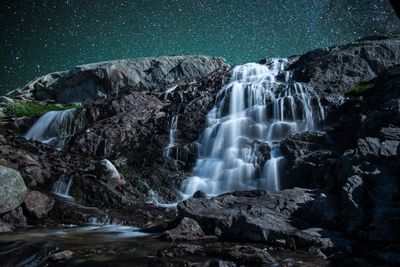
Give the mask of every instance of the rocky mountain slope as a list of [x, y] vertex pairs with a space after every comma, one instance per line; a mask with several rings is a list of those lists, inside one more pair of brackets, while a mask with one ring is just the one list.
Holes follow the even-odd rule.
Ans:
[[[294, 134], [282, 141], [280, 148], [285, 159], [285, 167], [281, 179], [282, 191], [273, 192], [261, 191], [234, 192], [211, 198], [200, 192], [178, 204], [177, 211], [156, 206], [148, 201], [174, 202], [179, 199], [182, 182], [190, 174], [197, 157], [197, 142], [207, 123], [206, 116], [213, 106], [218, 92], [229, 79], [232, 71], [223, 59], [199, 56], [168, 57], [108, 62], [81, 66], [65, 72], [48, 74], [0, 98], [2, 114], [0, 134], [0, 232], [12, 231], [32, 225], [41, 226], [61, 223], [84, 224], [91, 217], [110, 217], [154, 231], [166, 231], [159, 238], [183, 243], [166, 251], [160, 251], [159, 257], [205, 256], [204, 247], [190, 243], [195, 240], [216, 240], [234, 242], [258, 242], [272, 249], [300, 250], [328, 260], [332, 263], [365, 266], [369, 264], [399, 265], [400, 219], [400, 37], [395, 37], [365, 39], [346, 45], [314, 50], [303, 55], [290, 57], [284, 67], [291, 72], [293, 79], [313, 87], [317, 92], [326, 114], [321, 129]], [[69, 134], [63, 149], [22, 137], [39, 117], [20, 112], [27, 104], [42, 108], [54, 105], [61, 109], [74, 107], [73, 132]], [[250, 246], [219, 252], [218, 257], [235, 264], [245, 255], [253, 255], [257, 264], [270, 264], [275, 261], [267, 252]], [[74, 177], [70, 194], [75, 200], [74, 204], [51, 192], [55, 182], [65, 176]], [[173, 119], [177, 118], [174, 147], [167, 151]], [[272, 64], [267, 58], [259, 63]]]

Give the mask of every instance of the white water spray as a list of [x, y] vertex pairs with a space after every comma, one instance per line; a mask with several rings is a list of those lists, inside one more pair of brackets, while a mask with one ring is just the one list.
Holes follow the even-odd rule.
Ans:
[[[252, 63], [234, 67], [230, 83], [223, 87], [218, 94], [214, 108], [207, 114], [208, 126], [203, 133], [199, 141], [199, 157], [193, 170], [193, 176], [188, 178], [184, 183], [182, 192], [184, 197], [190, 197], [196, 190], [201, 190], [208, 194], [213, 195], [238, 190], [250, 190], [254, 189], [273, 190], [280, 190], [280, 176], [283, 160], [280, 151], [280, 141], [294, 133], [315, 129], [319, 121], [324, 119], [324, 111], [319, 98], [313, 89], [301, 83], [292, 81], [290, 72], [284, 71], [286, 59], [274, 59], [267, 65]], [[260, 163], [260, 158], [267, 153], [268, 160]], [[260, 147], [269, 147], [269, 153], [261, 152]], [[277, 76], [285, 78], [279, 82]]]
[[56, 181], [54, 185], [53, 184], [52, 192], [64, 198], [70, 199], [74, 199], [70, 196], [70, 191], [73, 181], [73, 177], [71, 176], [65, 176]]

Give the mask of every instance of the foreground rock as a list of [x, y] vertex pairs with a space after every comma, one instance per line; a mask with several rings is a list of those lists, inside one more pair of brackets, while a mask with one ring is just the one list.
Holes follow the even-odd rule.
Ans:
[[30, 213], [35, 217], [38, 219], [40, 219], [48, 214], [50, 210], [54, 207], [55, 200], [47, 195], [37, 191], [31, 191], [26, 197], [24, 201], [25, 206]]
[[171, 241], [192, 241], [199, 240], [205, 238], [207, 238], [205, 234], [198, 223], [194, 220], [189, 218], [184, 217], [180, 222], [174, 229], [164, 232], [159, 238]]
[[205, 233], [209, 235], [213, 235], [225, 240], [257, 241], [263, 241], [272, 244], [280, 243], [280, 239], [286, 239], [291, 237], [297, 230], [296, 226], [302, 225], [303, 226], [307, 225], [306, 219], [310, 217], [309, 211], [314, 200], [315, 194], [309, 190], [297, 188], [298, 189], [286, 190], [279, 192], [251, 191], [230, 193], [211, 199], [207, 199], [191, 198], [178, 204], [179, 217], [188, 217], [198, 222]]
[[18, 207], [24, 200], [28, 190], [20, 173], [13, 169], [2, 166], [0, 166], [0, 214], [8, 212]]

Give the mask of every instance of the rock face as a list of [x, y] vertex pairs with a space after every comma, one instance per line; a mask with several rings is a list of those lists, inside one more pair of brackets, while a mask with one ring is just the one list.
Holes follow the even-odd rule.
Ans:
[[400, 61], [400, 38], [398, 37], [386, 38], [384, 37], [379, 40], [371, 40], [365, 39], [350, 44], [318, 49], [309, 52], [302, 55], [288, 67], [294, 71], [294, 79], [298, 81], [309, 83], [317, 89], [327, 92], [344, 92], [353, 86], [363, 81], [368, 81], [376, 77], [386, 69], [399, 63]]
[[12, 210], [16, 208], [23, 202], [28, 190], [24, 182], [24, 181], [19, 172], [13, 169], [2, 166], [0, 166], [0, 214], [2, 214]]
[[54, 100], [60, 103], [89, 103], [95, 100], [119, 96], [132, 91], [152, 91], [157, 90], [162, 91], [175, 84], [186, 82], [190, 82], [203, 77], [220, 68], [226, 65], [224, 59], [215, 57], [197, 56], [170, 56], [172, 57], [148, 58], [144, 58], [128, 60], [120, 60], [90, 64], [76, 67], [70, 71], [58, 72], [53, 73], [43, 76], [21, 88], [8, 93], [8, 96], [40, 100]]

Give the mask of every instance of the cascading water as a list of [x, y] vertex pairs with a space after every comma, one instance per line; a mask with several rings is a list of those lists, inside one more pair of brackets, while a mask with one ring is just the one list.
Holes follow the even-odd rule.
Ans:
[[73, 181], [73, 177], [71, 176], [65, 176], [56, 181], [54, 185], [53, 184], [52, 192], [64, 198], [69, 199], [73, 199], [70, 195], [70, 191]]
[[290, 72], [284, 71], [286, 59], [275, 59], [267, 65], [252, 63], [238, 66], [233, 69], [230, 83], [223, 87], [218, 94], [214, 108], [207, 115], [208, 125], [199, 140], [199, 157], [193, 170], [193, 176], [188, 178], [184, 183], [182, 192], [184, 197], [191, 196], [196, 190], [201, 190], [208, 194], [213, 195], [231, 191], [240, 190], [262, 189], [267, 190], [279, 190], [280, 172], [283, 162], [283, 158], [280, 152], [280, 141], [294, 133], [315, 129], [319, 121], [324, 119], [324, 111], [319, 98], [313, 89], [301, 83], [292, 81]]
[[178, 128], [178, 115], [176, 115], [172, 118], [169, 133], [169, 143], [165, 149], [164, 150], [164, 156], [168, 158], [168, 159], [177, 160], [178, 160], [178, 147], [176, 143], [177, 136], [179, 131]]
[[26, 139], [32, 139], [44, 143], [53, 145], [59, 149], [63, 149], [64, 146], [67, 139], [73, 135], [76, 131], [75, 119], [75, 115], [76, 109], [68, 109], [61, 111], [50, 111], [41, 116], [35, 124], [31, 128], [25, 136]]

